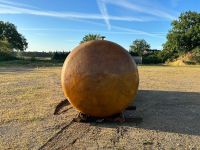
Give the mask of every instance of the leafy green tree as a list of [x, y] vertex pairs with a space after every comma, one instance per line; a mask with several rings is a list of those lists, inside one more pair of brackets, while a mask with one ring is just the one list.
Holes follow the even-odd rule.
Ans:
[[100, 40], [105, 38], [105, 36], [101, 36], [100, 34], [89, 34], [85, 35], [80, 43], [82, 43], [93, 40]]
[[150, 44], [149, 44], [143, 39], [139, 40], [141, 39], [135, 39], [137, 40], [133, 41], [132, 45], [130, 45], [130, 50], [128, 51], [135, 53], [136, 53], [140, 56], [144, 55], [145, 51], [148, 51], [150, 48]]
[[8, 49], [12, 50], [23, 51], [27, 49], [28, 45], [28, 44], [24, 36], [20, 34], [17, 30], [16, 26], [14, 24], [7, 22], [0, 21], [0, 40], [1, 44], [0, 45], [0, 49]]
[[6, 41], [0, 40], [0, 52], [10, 52], [11, 51], [11, 47], [9, 43]]
[[182, 13], [181, 14], [178, 19], [173, 21], [172, 24], [172, 28], [169, 32], [167, 36], [167, 41], [163, 46], [164, 51], [168, 51], [165, 53], [180, 53], [178, 54], [184, 53], [190, 51], [195, 48], [195, 47], [200, 46], [200, 13], [189, 11], [188, 12]]

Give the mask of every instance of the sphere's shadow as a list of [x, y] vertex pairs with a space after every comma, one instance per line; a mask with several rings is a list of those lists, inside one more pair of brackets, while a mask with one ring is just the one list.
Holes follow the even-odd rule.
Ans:
[[[139, 116], [143, 118], [143, 122], [138, 124], [134, 122], [132, 123], [118, 123], [114, 122], [108, 123], [80, 123], [72, 121], [65, 126], [57, 133], [51, 138], [43, 145], [42, 145], [40, 149], [59, 148], [67, 148], [71, 143], [75, 143], [80, 137], [85, 136], [91, 131], [98, 134], [98, 130], [112, 128], [110, 131], [116, 130], [116, 137], [121, 137], [117, 130], [124, 129], [128, 127], [130, 131], [132, 127], [133, 128], [152, 130], [174, 133], [186, 134], [191, 135], [195, 135], [200, 136], [200, 127], [199, 129], [200, 121], [200, 93], [190, 92], [163, 91], [139, 90], [138, 94], [134, 103], [137, 107], [136, 111], [130, 111], [125, 113], [130, 116], [135, 117]], [[99, 135], [95, 134], [95, 139], [98, 139]], [[109, 135], [108, 136], [104, 136], [113, 139]], [[71, 106], [68, 107], [72, 108]], [[67, 113], [66, 111], [63, 112]]]
[[193, 135], [200, 135], [200, 127], [199, 129], [200, 121], [200, 93], [190, 92], [165, 91], [140, 90], [137, 96], [134, 105], [138, 106], [137, 107], [137, 111], [133, 112], [133, 116], [139, 116], [143, 118], [143, 122], [139, 124], [132, 123], [114, 124], [94, 124], [97, 126], [102, 126], [109, 127], [113, 128], [119, 126], [126, 126], [160, 131], [177, 133]]

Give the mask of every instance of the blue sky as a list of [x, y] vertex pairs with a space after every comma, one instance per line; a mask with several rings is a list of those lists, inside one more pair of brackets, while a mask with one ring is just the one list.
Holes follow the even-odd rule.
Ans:
[[190, 10], [200, 12], [200, 0], [72, 0], [15, 0], [0, 0], [0, 20], [12, 22], [16, 25], [20, 33], [21, 33], [26, 37], [29, 44], [28, 51], [69, 51], [78, 45], [84, 35], [89, 33], [96, 34], [100, 34], [106, 36], [106, 39], [118, 43], [128, 50], [133, 40], [138, 39], [145, 39], [151, 46], [151, 48], [162, 49], [162, 45], [166, 40], [166, 35], [170, 27], [171, 21], [177, 18], [180, 14], [182, 12]]

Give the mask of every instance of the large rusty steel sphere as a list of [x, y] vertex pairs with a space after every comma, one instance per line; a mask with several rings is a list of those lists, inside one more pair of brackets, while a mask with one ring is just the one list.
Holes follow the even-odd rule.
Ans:
[[119, 45], [109, 41], [101, 40], [96, 40], [82, 43], [74, 49], [68, 56], [65, 61], [62, 69], [61, 78], [62, 88], [66, 97], [73, 106], [75, 108], [79, 111], [85, 114], [96, 117], [105, 117], [113, 115], [122, 112], [134, 99], [136, 95], [139, 83], [139, 79], [137, 67], [134, 61], [127, 51]]

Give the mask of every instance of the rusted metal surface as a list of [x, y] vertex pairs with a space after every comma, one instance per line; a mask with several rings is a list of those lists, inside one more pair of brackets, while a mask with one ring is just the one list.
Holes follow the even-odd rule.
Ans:
[[61, 78], [62, 86], [65, 96], [73, 106], [75, 108], [79, 111], [90, 116], [101, 117], [105, 117], [120, 113], [133, 101], [136, 95], [139, 83], [139, 79], [137, 67], [134, 61], [125, 49], [115, 43], [103, 40], [97, 40], [84, 43], [75, 48], [69, 55], [65, 61], [63, 66]]

